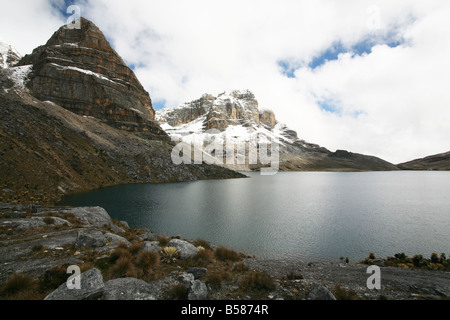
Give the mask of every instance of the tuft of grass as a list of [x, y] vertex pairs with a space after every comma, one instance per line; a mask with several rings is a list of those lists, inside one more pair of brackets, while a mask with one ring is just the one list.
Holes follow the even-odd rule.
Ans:
[[238, 272], [245, 272], [249, 271], [249, 267], [243, 263], [238, 263], [234, 265], [233, 271]]
[[159, 264], [160, 260], [159, 254], [155, 252], [144, 251], [140, 251], [134, 260], [134, 262], [135, 266], [145, 272], [146, 271], [150, 270], [151, 267], [156, 265]]
[[286, 275], [286, 279], [289, 280], [300, 280], [304, 278], [303, 275], [294, 273], [295, 272], [290, 272], [290, 273]]
[[3, 299], [20, 300], [36, 300], [42, 298], [38, 291], [38, 281], [31, 276], [27, 274], [14, 274], [9, 277], [5, 284], [0, 288], [0, 294]]
[[220, 247], [216, 249], [215, 254], [216, 258], [221, 261], [240, 261], [241, 259], [241, 255], [238, 253], [230, 249], [222, 247]]
[[35, 244], [32, 248], [32, 252], [40, 252], [44, 251], [45, 247], [44, 245], [39, 243], [40, 244]]
[[247, 290], [251, 289], [252, 290], [273, 290], [275, 289], [275, 285], [272, 279], [267, 273], [259, 271], [248, 272], [247, 275], [241, 280], [240, 287], [242, 289]]
[[120, 245], [114, 249], [111, 253], [109, 259], [111, 263], [115, 263], [116, 261], [122, 257], [124, 257], [130, 259], [131, 259], [132, 256], [128, 249], [129, 248], [124, 248]]
[[205, 278], [205, 282], [209, 285], [216, 288], [220, 288], [223, 280], [230, 281], [232, 280], [232, 275], [224, 270], [215, 272], [211, 273], [208, 273]]
[[47, 224], [47, 225], [51, 225], [55, 223], [55, 219], [54, 218], [50, 216], [47, 216], [43, 218], [43, 222]]
[[68, 265], [63, 265], [61, 266], [56, 266], [46, 271], [39, 279], [39, 291], [44, 292], [48, 291], [52, 291], [58, 288], [61, 284], [65, 283], [70, 275], [66, 273]]
[[332, 291], [333, 294], [337, 300], [360, 300], [360, 298], [356, 292], [355, 291], [343, 288], [339, 285], [335, 285]]
[[137, 255], [141, 250], [141, 245], [138, 243], [134, 243], [130, 245], [128, 249], [131, 254], [133, 255]]
[[132, 262], [131, 257], [121, 256], [109, 270], [109, 274], [111, 279], [121, 278], [128, 277], [132, 277], [137, 278], [138, 274], [136, 268]]
[[169, 243], [171, 239], [167, 237], [162, 236], [158, 236], [157, 239], [158, 240], [161, 247], [166, 247]]
[[169, 300], [187, 300], [189, 291], [183, 284], [178, 284], [169, 288], [167, 292], [166, 293], [166, 298]]
[[210, 243], [202, 239], [197, 239], [193, 241], [192, 244], [197, 247], [203, 247], [205, 249], [209, 249], [210, 251], [211, 247]]

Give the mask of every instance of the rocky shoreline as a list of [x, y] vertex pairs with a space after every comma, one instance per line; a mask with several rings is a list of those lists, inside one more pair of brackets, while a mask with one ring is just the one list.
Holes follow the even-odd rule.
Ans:
[[[16, 295], [2, 295], [0, 299], [41, 299], [84, 300], [88, 299], [115, 300], [166, 300], [175, 299], [198, 300], [299, 300], [311, 299], [324, 300], [336, 299], [393, 300], [448, 299], [450, 295], [450, 272], [409, 269], [381, 266], [381, 290], [371, 290], [367, 288], [367, 265], [344, 263], [309, 263], [275, 260], [262, 260], [225, 250], [226, 257], [218, 255], [218, 247], [199, 240], [183, 240], [178, 237], [171, 238], [143, 229], [131, 229], [127, 223], [113, 220], [102, 207], [48, 207], [13, 204], [0, 204], [0, 295], [14, 275], [27, 275], [40, 285], [40, 294], [31, 297]], [[66, 281], [69, 276], [65, 269], [71, 265], [79, 266], [81, 270], [81, 290], [68, 290]], [[178, 252], [177, 263], [164, 263], [164, 247], [176, 247]], [[120, 257], [126, 257], [135, 263], [127, 266], [124, 273], [116, 273]], [[111, 259], [115, 254], [118, 258], [114, 265]], [[142, 257], [150, 258], [144, 265]], [[157, 260], [151, 262], [151, 256]]]

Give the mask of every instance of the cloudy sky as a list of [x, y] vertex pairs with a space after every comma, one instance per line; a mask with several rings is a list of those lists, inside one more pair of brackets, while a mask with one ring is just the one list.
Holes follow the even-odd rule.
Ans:
[[261, 108], [273, 110], [279, 120], [297, 131], [300, 137], [309, 142], [317, 143], [331, 150], [342, 149], [377, 156], [394, 163], [450, 150], [450, 1], [427, 0], [366, 1], [362, 0], [269, 1], [263, 0], [172, 0], [156, 1], [130, 0], [126, 1], [100, 0], [66, 1], [62, 0], [0, 0], [0, 40], [13, 45], [23, 54], [30, 53], [34, 47], [45, 43], [55, 30], [67, 21], [70, 14], [65, 13], [69, 4], [77, 4], [81, 10], [81, 15], [93, 21], [103, 31], [114, 48], [134, 70], [151, 97], [155, 108], [168, 107], [199, 98], [204, 93], [217, 94], [226, 90], [248, 89], [254, 92]]

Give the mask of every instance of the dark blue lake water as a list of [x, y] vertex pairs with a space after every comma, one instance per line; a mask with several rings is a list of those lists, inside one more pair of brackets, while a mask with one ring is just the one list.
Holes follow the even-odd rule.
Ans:
[[185, 183], [124, 185], [71, 196], [64, 199], [63, 204], [79, 206], [103, 206], [113, 218], [126, 221], [133, 227], [145, 228], [170, 235], [180, 235], [184, 238], [193, 239], [199, 238], [259, 257], [297, 259], [306, 261], [317, 260], [336, 260], [347, 255], [352, 261], [361, 260], [373, 251], [377, 256], [385, 257], [401, 252], [411, 255], [420, 253], [428, 257], [433, 252], [450, 254], [450, 172], [401, 171], [390, 172], [335, 173], [327, 172], [281, 172], [272, 176], [262, 176], [257, 173], [247, 173], [251, 178], [243, 179], [201, 181]]

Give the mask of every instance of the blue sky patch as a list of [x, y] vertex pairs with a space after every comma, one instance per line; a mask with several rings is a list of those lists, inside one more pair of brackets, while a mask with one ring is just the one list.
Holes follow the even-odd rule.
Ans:
[[321, 110], [332, 113], [336, 113], [340, 114], [340, 109], [331, 101], [319, 101], [317, 102]]
[[160, 110], [166, 107], [166, 101], [164, 100], [154, 100], [156, 101], [152, 101], [152, 105], [154, 110]]
[[286, 60], [281, 60], [277, 62], [279, 67], [281, 68], [281, 73], [287, 77], [290, 78], [295, 78], [295, 75], [296, 67], [291, 64], [293, 63], [291, 63]]
[[356, 43], [349, 47], [344, 46], [340, 40], [332, 44], [332, 46], [327, 49], [317, 56], [312, 59], [308, 66], [313, 69], [321, 66], [330, 61], [337, 60], [340, 54], [347, 53], [353, 53], [353, 55], [361, 56], [365, 54], [370, 54], [374, 46], [382, 44], [386, 45], [392, 48], [402, 45], [404, 42], [403, 40], [393, 39], [396, 37], [393, 35], [389, 35], [381, 38], [379, 37], [372, 37], [366, 38]]

